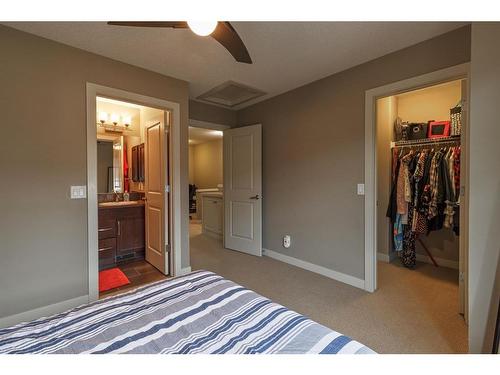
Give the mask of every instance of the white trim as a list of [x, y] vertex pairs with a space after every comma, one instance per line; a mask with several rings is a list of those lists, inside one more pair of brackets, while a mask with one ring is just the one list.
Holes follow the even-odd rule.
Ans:
[[86, 86], [87, 128], [87, 192], [88, 226], [87, 230], [88, 242], [88, 275], [89, 301], [98, 300], [98, 247], [97, 222], [98, 218], [97, 197], [97, 134], [95, 117], [96, 113], [96, 96], [102, 96], [124, 101], [127, 101], [172, 112], [171, 134], [172, 176], [172, 212], [173, 218], [172, 223], [173, 235], [172, 241], [174, 269], [169, 271], [175, 276], [181, 273], [181, 256], [182, 242], [181, 227], [182, 223], [181, 200], [181, 170], [180, 163], [181, 157], [180, 153], [181, 147], [180, 107], [178, 103], [173, 102], [87, 82]]
[[89, 296], [87, 295], [78, 297], [38, 308], [6, 317], [0, 318], [0, 328], [6, 327], [23, 322], [31, 321], [43, 317], [45, 317], [60, 313], [75, 307], [85, 304], [89, 302]]
[[394, 252], [393, 252], [389, 254], [381, 252], [377, 252], [377, 260], [380, 261], [388, 263], [392, 262], [395, 258], [396, 256]]
[[[459, 269], [459, 262], [457, 261], [440, 258], [434, 257], [434, 259], [439, 266], [442, 267], [454, 269]], [[430, 264], [433, 264], [430, 258], [426, 255], [417, 253], [416, 256], [416, 260], [422, 262]]]
[[185, 275], [191, 273], [192, 271], [191, 267], [189, 266], [190, 267], [186, 267], [181, 269], [179, 274], [177, 275], [180, 276]]
[[225, 125], [206, 121], [197, 120], [193, 119], [189, 119], [189, 126], [192, 127], [208, 129], [215, 130], [219, 130], [223, 131], [223, 130], [231, 128], [229, 125]]
[[267, 249], [263, 248], [263, 255], [292, 265], [315, 273], [320, 274], [327, 277], [350, 285], [364, 290], [364, 280], [352, 276], [317, 265], [289, 256]]
[[377, 287], [376, 246], [377, 242], [376, 229], [377, 221], [376, 219], [377, 209], [375, 204], [377, 191], [376, 154], [376, 99], [422, 88], [456, 79], [466, 78], [469, 79], [469, 63], [464, 63], [459, 65], [397, 82], [368, 90], [365, 93], [365, 181], [365, 203], [364, 207], [365, 215], [365, 226], [364, 230], [365, 246], [365, 284], [364, 289], [370, 292], [374, 292]]

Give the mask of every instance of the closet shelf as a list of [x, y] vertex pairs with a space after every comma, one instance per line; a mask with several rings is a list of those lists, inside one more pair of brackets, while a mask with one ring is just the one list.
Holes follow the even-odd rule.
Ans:
[[455, 136], [452, 136], [439, 138], [429, 139], [430, 138], [416, 140], [398, 141], [394, 142], [390, 142], [390, 147], [392, 148], [396, 147], [411, 146], [428, 145], [454, 143], [460, 143], [461, 138], [460, 134]]

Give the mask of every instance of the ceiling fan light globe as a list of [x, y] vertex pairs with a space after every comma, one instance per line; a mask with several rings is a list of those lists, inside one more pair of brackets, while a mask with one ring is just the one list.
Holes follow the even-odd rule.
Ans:
[[211, 34], [215, 29], [217, 25], [217, 21], [187, 21], [189, 28], [196, 34], [200, 36], [207, 36]]

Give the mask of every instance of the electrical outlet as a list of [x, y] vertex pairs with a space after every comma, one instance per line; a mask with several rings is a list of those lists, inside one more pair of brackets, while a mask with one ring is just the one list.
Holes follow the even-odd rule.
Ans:
[[285, 235], [283, 238], [283, 247], [285, 248], [289, 248], [291, 244], [291, 239], [290, 235]]

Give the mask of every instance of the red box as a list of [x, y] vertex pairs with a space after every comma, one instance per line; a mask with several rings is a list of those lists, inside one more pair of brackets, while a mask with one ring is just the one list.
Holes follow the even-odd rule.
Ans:
[[433, 138], [439, 138], [446, 137], [450, 136], [450, 121], [431, 121], [428, 125], [428, 133], [427, 137], [432, 139]]

